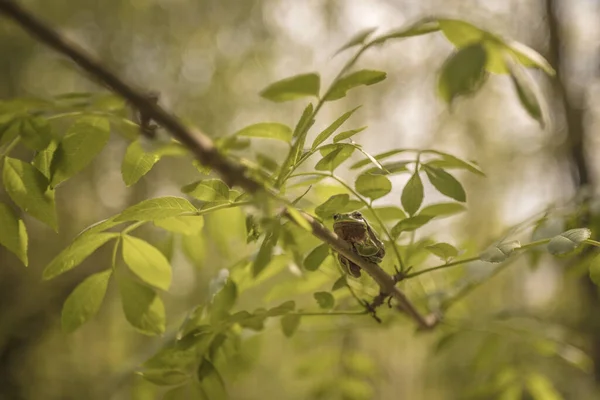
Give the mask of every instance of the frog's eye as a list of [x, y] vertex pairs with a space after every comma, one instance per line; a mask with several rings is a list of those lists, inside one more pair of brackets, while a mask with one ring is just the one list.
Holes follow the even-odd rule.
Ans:
[[334, 214], [333, 217], [334, 220], [338, 220], [340, 218], [340, 214]]
[[362, 214], [360, 212], [356, 211], [352, 213], [352, 216], [355, 218], [362, 218]]

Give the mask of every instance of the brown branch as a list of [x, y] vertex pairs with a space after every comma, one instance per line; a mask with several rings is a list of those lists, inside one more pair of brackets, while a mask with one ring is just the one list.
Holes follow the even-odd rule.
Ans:
[[[262, 191], [269, 193], [261, 184], [246, 176], [244, 167], [228, 159], [218, 152], [213, 143], [207, 136], [182, 124], [179, 119], [166, 111], [141, 91], [135, 89], [109, 70], [102, 64], [75, 44], [68, 41], [52, 28], [11, 0], [0, 0], [0, 12], [20, 25], [23, 29], [43, 43], [72, 59], [77, 65], [135, 106], [141, 114], [162, 126], [177, 140], [191, 150], [201, 163], [212, 168], [231, 186], [236, 185], [251, 193]], [[349, 250], [348, 244], [311, 217], [304, 214], [312, 229], [312, 234], [361, 267], [377, 282], [383, 293], [388, 293], [397, 300], [402, 310], [415, 320], [421, 329], [429, 329], [435, 326], [439, 320], [433, 315], [423, 316], [403, 293], [395, 285], [395, 280], [376, 264], [367, 262]], [[294, 218], [286, 214], [287, 218], [295, 222]]]

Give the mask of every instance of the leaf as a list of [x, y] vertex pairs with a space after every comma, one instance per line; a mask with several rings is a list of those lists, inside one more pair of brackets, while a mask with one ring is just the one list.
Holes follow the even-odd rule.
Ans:
[[340, 133], [333, 138], [333, 142], [336, 143], [346, 139], [348, 139], [359, 133], [363, 131], [368, 127], [366, 126], [359, 128], [345, 131]]
[[68, 271], [77, 266], [96, 250], [101, 246], [110, 240], [121, 236], [117, 233], [94, 233], [78, 237], [65, 249], [60, 252], [47, 266], [43, 272], [43, 279], [48, 280]]
[[286, 207], [288, 213], [297, 224], [304, 229], [309, 232], [312, 232], [312, 228], [309, 222], [302, 216], [298, 210], [292, 207]]
[[484, 39], [486, 32], [469, 23], [460, 20], [446, 19], [438, 19], [439, 26], [443, 33], [449, 41], [459, 48], [467, 47], [473, 44], [478, 43]]
[[531, 372], [527, 377], [526, 384], [527, 390], [531, 395], [534, 400], [562, 400], [563, 396], [555, 389], [551, 381], [545, 376], [539, 373], [535, 372]]
[[135, 140], [127, 148], [121, 167], [121, 173], [126, 186], [130, 186], [134, 184], [142, 177], [148, 173], [156, 163], [160, 160], [160, 156], [152, 152], [145, 152], [139, 140]]
[[335, 291], [347, 286], [347, 280], [345, 275], [343, 275], [335, 281], [332, 287], [331, 291]]
[[505, 41], [506, 45], [515, 56], [519, 63], [526, 67], [532, 67], [541, 69], [545, 72], [550, 76], [554, 76], [556, 72], [546, 59], [534, 50], [527, 46], [521, 43], [514, 41]]
[[450, 154], [442, 152], [435, 150], [426, 150], [422, 153], [431, 153], [436, 154], [442, 157], [443, 163], [439, 163], [441, 160], [435, 160], [429, 161], [425, 164], [435, 167], [443, 168], [447, 169], [451, 168], [455, 168], [466, 169], [475, 174], [485, 177], [485, 175], [478, 165], [472, 162], [462, 160]]
[[145, 241], [141, 239], [127, 235], [123, 235], [123, 259], [130, 269], [133, 272], [143, 281], [153, 286], [163, 290], [168, 290], [171, 283], [172, 275], [171, 267], [168, 261], [160, 251]]
[[210, 312], [211, 324], [217, 322], [225, 318], [233, 307], [237, 299], [238, 293], [237, 287], [234, 281], [228, 278], [223, 286], [215, 295], [212, 300]]
[[182, 192], [202, 201], [229, 201], [229, 187], [224, 182], [219, 179], [207, 179], [205, 180], [201, 180], [187, 185], [182, 188]]
[[316, 271], [326, 258], [329, 254], [329, 246], [324, 243], [314, 248], [308, 255], [305, 259], [303, 263], [305, 269], [309, 271]]
[[309, 103], [304, 110], [294, 129], [293, 133], [293, 137], [298, 137], [307, 131], [313, 125], [315, 121], [313, 118], [313, 107], [312, 103]]
[[178, 197], [167, 196], [158, 198], [148, 199], [130, 207], [125, 210], [115, 218], [115, 222], [136, 221], [153, 221], [178, 216], [184, 213], [196, 213], [197, 209], [186, 199]]
[[540, 101], [534, 89], [535, 84], [531, 78], [526, 72], [513, 63], [509, 63], [510, 76], [514, 87], [520, 102], [525, 111], [541, 125], [539, 126], [543, 129], [545, 125]]
[[321, 308], [325, 309], [329, 309], [333, 308], [335, 304], [335, 300], [332, 294], [328, 292], [317, 292], [313, 294], [313, 296]]
[[40, 151], [47, 147], [52, 139], [52, 130], [48, 121], [42, 117], [34, 116], [28, 116], [20, 119], [19, 135], [26, 146], [33, 150]]
[[253, 277], [257, 277], [271, 261], [273, 250], [278, 241], [280, 228], [278, 224], [266, 237], [263, 241], [260, 248], [258, 253], [252, 265], [252, 269]]
[[267, 311], [266, 315], [270, 317], [272, 317], [284, 315], [289, 313], [295, 310], [295, 302], [293, 301], [286, 301], [278, 306], [271, 309]]
[[433, 21], [426, 19], [424, 19], [406, 28], [402, 28], [394, 30], [373, 40], [373, 44], [382, 44], [386, 41], [390, 39], [401, 38], [405, 38], [417, 36], [438, 31], [440, 29], [439, 25], [437, 21]]
[[600, 287], [600, 255], [596, 255], [590, 263], [589, 268], [589, 276], [593, 283]]
[[391, 175], [400, 173], [409, 172], [407, 165], [413, 162], [409, 161], [396, 161], [398, 162], [393, 162], [382, 164], [380, 163], [381, 167], [373, 167], [363, 172], [367, 174], [386, 175]]
[[437, 203], [439, 204], [434, 204], [424, 207], [419, 214], [420, 215], [436, 217], [445, 217], [450, 216], [464, 211], [467, 209], [464, 205], [457, 203]]
[[118, 283], [124, 314], [128, 322], [138, 331], [143, 334], [151, 336], [165, 333], [166, 318], [164, 305], [153, 289], [144, 286], [125, 276], [119, 276]]
[[320, 88], [320, 78], [318, 74], [314, 73], [310, 73], [306, 74], [301, 74], [275, 82], [264, 89], [260, 92], [260, 96], [266, 99], [276, 102], [283, 102], [309, 96], [313, 96], [318, 97]]
[[329, 138], [345, 121], [349, 119], [352, 114], [362, 106], [359, 106], [349, 111], [348, 111], [338, 118], [330, 125], [326, 129], [319, 133], [313, 142], [312, 147], [313, 152], [318, 146]]
[[338, 210], [342, 209], [349, 201], [349, 194], [338, 194], [332, 196], [327, 200], [323, 203], [315, 208], [315, 213], [323, 219], [327, 218], [331, 216], [336, 213], [342, 212]]
[[353, 146], [339, 143], [332, 146], [338, 146], [330, 152], [329, 152], [315, 165], [315, 169], [321, 171], [330, 171], [332, 172], [340, 165], [351, 156], [355, 149]]
[[586, 240], [590, 238], [592, 232], [587, 228], [580, 228], [576, 229], [572, 229], [562, 233], [560, 235], [553, 237], [547, 245], [547, 249], [551, 254], [556, 255], [564, 254], [574, 250], [582, 244]]
[[420, 215], [416, 215], [402, 220], [399, 222], [392, 228], [391, 233], [392, 236], [395, 237], [399, 236], [401, 232], [408, 231], [413, 231], [421, 227], [429, 222], [433, 218], [429, 216]]
[[57, 217], [55, 208], [54, 191], [48, 188], [48, 181], [40, 172], [31, 165], [14, 158], [6, 157], [4, 162], [3, 181], [6, 191], [14, 202], [24, 211], [58, 231]]
[[259, 123], [248, 126], [240, 130], [234, 134], [235, 136], [250, 137], [260, 138], [281, 140], [287, 143], [291, 142], [292, 136], [291, 128], [284, 124], [272, 122], [265, 122], [263, 123]]
[[378, 175], [362, 174], [357, 179], [355, 183], [355, 187], [358, 193], [371, 199], [371, 200], [375, 200], [385, 196], [391, 191], [392, 185], [389, 179], [382, 175]]
[[75, 288], [68, 297], [63, 305], [61, 318], [62, 328], [65, 333], [72, 333], [98, 313], [105, 296], [110, 278], [112, 274], [112, 268], [102, 272], [96, 273], [88, 277]]
[[458, 255], [458, 250], [453, 246], [449, 244], [444, 242], [440, 242], [433, 245], [426, 246], [425, 248], [433, 254], [446, 261], [455, 257]]
[[52, 166], [53, 171], [51, 184], [53, 187], [70, 178], [82, 170], [98, 155], [109, 140], [110, 132], [110, 128], [108, 120], [104, 117], [90, 116], [85, 116], [75, 121], [61, 140], [57, 149], [54, 155]]
[[10, 207], [5, 204], [0, 202], [0, 244], [16, 255], [26, 267], [28, 264], [28, 257], [27, 253], [28, 237], [25, 224], [13, 211]]
[[375, 28], [367, 28], [358, 32], [345, 44], [338, 50], [336, 52], [334, 55], [337, 55], [345, 50], [364, 43], [367, 38], [377, 29]]
[[281, 319], [281, 325], [283, 333], [287, 337], [291, 337], [299, 327], [301, 320], [301, 314], [296, 314], [291, 313], [284, 315]]
[[[410, 150], [404, 149], [396, 149], [394, 150], [388, 151], [374, 156], [375, 159], [379, 161], [393, 156], [401, 153], [409, 151]], [[363, 160], [362, 160], [350, 166], [350, 169], [357, 169], [367, 165], [372, 161], [368, 158]]]
[[147, 370], [142, 372], [136, 372], [145, 379], [157, 385], [162, 386], [168, 386], [179, 385], [185, 382], [190, 378], [189, 374], [183, 371], [174, 369], [155, 369], [151, 370]]
[[483, 252], [480, 256], [480, 260], [483, 261], [493, 263], [499, 263], [504, 261], [510, 257], [515, 250], [521, 247], [520, 242], [516, 240], [512, 241], [503, 243], [496, 245], [491, 246]]
[[45, 149], [39, 152], [35, 155], [32, 164], [35, 168], [37, 168], [49, 181], [52, 177], [52, 172], [51, 167], [53, 158], [55, 152], [58, 147], [58, 141], [52, 140]]
[[369, 86], [382, 81], [386, 78], [387, 74], [381, 71], [363, 69], [349, 74], [335, 82], [326, 96], [324, 100], [327, 101], [332, 101], [340, 99], [346, 96], [347, 91], [356, 87], [363, 85]]
[[[399, 220], [407, 218], [406, 214], [403, 210], [398, 207], [394, 206], [383, 206], [381, 207], [374, 207], [373, 210], [382, 221], [390, 221]], [[371, 210], [363, 210], [363, 214], [367, 220], [378, 219], [372, 214]]]
[[154, 221], [154, 225], [168, 231], [185, 235], [199, 235], [204, 226], [204, 217], [199, 215], [193, 215], [191, 216], [186, 216], [172, 217], [164, 219], [161, 219]]
[[485, 49], [481, 45], [477, 43], [461, 49], [449, 57], [442, 68], [438, 80], [438, 95], [450, 105], [456, 97], [470, 95], [479, 89], [483, 84], [487, 76], [487, 72], [485, 68], [487, 57]]
[[432, 185], [442, 194], [461, 202], [466, 202], [466, 194], [462, 186], [459, 181], [455, 179], [452, 175], [442, 169], [433, 167], [432, 167], [424, 163], [423, 167]]
[[421, 205], [423, 200], [424, 195], [424, 191], [422, 182], [420, 177], [418, 171], [415, 171], [405, 186], [402, 193], [401, 198], [401, 202], [406, 212], [410, 215], [414, 215]]

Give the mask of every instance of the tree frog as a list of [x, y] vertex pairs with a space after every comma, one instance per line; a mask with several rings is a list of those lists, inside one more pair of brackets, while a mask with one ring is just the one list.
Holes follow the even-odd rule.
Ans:
[[[335, 233], [343, 240], [351, 244], [354, 252], [368, 261], [375, 263], [380, 263], [385, 255], [385, 250], [384, 245], [376, 233], [365, 219], [360, 212], [356, 211], [349, 213], [335, 214], [333, 228]], [[354, 277], [361, 277], [360, 267], [340, 254], [338, 254], [338, 259], [345, 271]]]

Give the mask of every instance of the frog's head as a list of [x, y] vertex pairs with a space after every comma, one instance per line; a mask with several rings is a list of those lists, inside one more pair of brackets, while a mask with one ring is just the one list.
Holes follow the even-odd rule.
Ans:
[[341, 213], [333, 215], [334, 222], [333, 227], [336, 234], [344, 239], [350, 236], [358, 238], [358, 236], [364, 236], [367, 231], [367, 223], [361, 213], [357, 211], [349, 213]]

